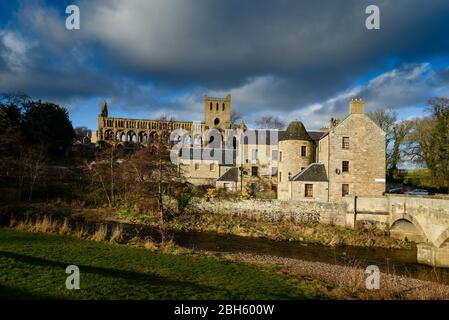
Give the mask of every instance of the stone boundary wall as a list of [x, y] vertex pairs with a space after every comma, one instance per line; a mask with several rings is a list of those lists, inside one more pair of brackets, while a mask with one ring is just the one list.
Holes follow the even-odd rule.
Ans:
[[[339, 226], [354, 227], [354, 212], [355, 202], [354, 197], [346, 197], [342, 203], [313, 202], [296, 200], [290, 201], [253, 199], [249, 200], [240, 200], [212, 199], [208, 201], [201, 198], [194, 198], [189, 205], [189, 209], [203, 212], [245, 216], [249, 218], [268, 221], [291, 220], [302, 222], [316, 221], [317, 222], [334, 224]], [[420, 220], [432, 215], [434, 220], [437, 215], [446, 227], [449, 223], [449, 199], [443, 197], [388, 195], [386, 196], [358, 196], [356, 205], [357, 209], [356, 221], [361, 222], [373, 222], [383, 228], [388, 228], [396, 220], [406, 214]], [[423, 226], [429, 221], [422, 221]]]
[[196, 198], [191, 201], [189, 209], [205, 212], [245, 216], [256, 219], [268, 221], [293, 220], [300, 222], [304, 222], [315, 221], [323, 223], [329, 223], [342, 226], [345, 226], [346, 222], [347, 205], [344, 203], [337, 204], [337, 203], [297, 201], [263, 200], [258, 199], [244, 200], [234, 200], [214, 199], [207, 201], [203, 199]]

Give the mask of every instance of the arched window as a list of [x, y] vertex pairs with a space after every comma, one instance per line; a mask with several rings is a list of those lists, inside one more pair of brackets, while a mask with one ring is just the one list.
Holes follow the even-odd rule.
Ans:
[[215, 126], [219, 125], [220, 121], [219, 118], [215, 118], [214, 123]]
[[211, 101], [210, 103], [210, 111], [212, 111], [213, 107], [213, 105]]
[[216, 111], [219, 111], [219, 105], [220, 104], [216, 103]]
[[225, 104], [223, 102], [222, 107], [222, 111], [225, 111]]

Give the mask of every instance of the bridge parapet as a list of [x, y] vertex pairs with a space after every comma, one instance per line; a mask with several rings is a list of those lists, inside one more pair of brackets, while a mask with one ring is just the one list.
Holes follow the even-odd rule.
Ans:
[[348, 197], [344, 199], [347, 204], [347, 225], [352, 226], [358, 221], [375, 223], [390, 230], [390, 235], [394, 237], [403, 238], [422, 244], [418, 246], [418, 258], [421, 254], [426, 259], [421, 259], [424, 264], [428, 262], [430, 258], [432, 250], [439, 259], [434, 259], [433, 265], [449, 267], [449, 198], [444, 197], [398, 196], [389, 195], [374, 197], [366, 196], [358, 197]]

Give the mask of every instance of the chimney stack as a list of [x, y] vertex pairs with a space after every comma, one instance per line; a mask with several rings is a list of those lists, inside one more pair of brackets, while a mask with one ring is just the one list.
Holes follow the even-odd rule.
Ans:
[[350, 114], [364, 114], [364, 109], [365, 103], [363, 99], [359, 98], [352, 98], [350, 102]]

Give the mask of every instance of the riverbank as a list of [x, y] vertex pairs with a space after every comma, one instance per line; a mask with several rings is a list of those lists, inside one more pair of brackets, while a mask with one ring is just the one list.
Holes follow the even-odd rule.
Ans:
[[449, 286], [435, 282], [420, 280], [388, 273], [380, 273], [380, 285], [378, 290], [367, 290], [365, 281], [368, 275], [364, 273], [366, 269], [361, 266], [343, 266], [319, 262], [308, 261], [267, 255], [259, 255], [243, 253], [216, 253], [206, 252], [203, 254], [217, 256], [223, 259], [236, 262], [244, 262], [264, 268], [275, 270], [280, 274], [287, 275], [292, 278], [311, 279], [327, 285], [323, 286], [316, 286], [318, 295], [325, 296], [331, 299], [350, 299], [377, 300], [381, 299], [394, 300], [445, 300], [449, 299]]
[[393, 249], [410, 249], [414, 247], [412, 243], [396, 239], [390, 238], [386, 232], [377, 229], [371, 225], [364, 226], [356, 230], [333, 225], [314, 222], [302, 223], [285, 220], [269, 222], [256, 220], [238, 216], [234, 216], [230, 218], [226, 215], [213, 215], [205, 213], [193, 213], [191, 216], [173, 221], [167, 226], [175, 230], [205, 232], [216, 232], [220, 234], [231, 234], [240, 236], [262, 238], [279, 241], [297, 241], [310, 244], [317, 244], [334, 247], [341, 246], [374, 247]]
[[[286, 219], [282, 219], [270, 221], [258, 219], [240, 215], [231, 215], [227, 213], [211, 213], [188, 210], [182, 215], [174, 215], [170, 221], [165, 223], [165, 228], [169, 231], [196, 232], [211, 232], [224, 235], [233, 235], [254, 238], [263, 238], [276, 241], [297, 241], [302, 243], [322, 245], [334, 247], [343, 246], [414, 250], [415, 245], [407, 241], [391, 238], [387, 231], [379, 230], [372, 225], [365, 225], [355, 230], [334, 225], [315, 222], [300, 222]], [[92, 208], [64, 203], [39, 203], [17, 206], [3, 207], [0, 213], [0, 219], [6, 223], [11, 216], [19, 217], [39, 217], [46, 215], [51, 217], [66, 218], [77, 221], [95, 223], [107, 223], [114, 222], [132, 224], [137, 228], [145, 226], [160, 229], [160, 216], [150, 211], [140, 213], [133, 208], [125, 207], [111, 209], [107, 208]]]
[[[176, 216], [170, 221], [166, 223], [166, 228], [170, 230], [188, 232], [212, 232], [225, 235], [233, 235], [254, 238], [264, 238], [277, 241], [296, 241], [308, 244], [316, 244], [334, 247], [343, 246], [364, 247], [394, 249], [413, 249], [416, 245], [407, 241], [391, 238], [386, 230], [380, 230], [371, 224], [361, 226], [356, 230], [343, 227], [332, 224], [319, 223], [314, 221], [302, 222], [286, 219], [281, 219], [269, 221], [237, 214], [200, 212], [189, 210], [184, 215]], [[138, 215], [131, 210], [120, 210], [109, 215], [107, 219], [120, 222], [142, 224], [158, 228], [160, 224], [159, 216], [154, 214]]]
[[[171, 243], [159, 244], [147, 239], [132, 239], [119, 245], [121, 233], [120, 229], [114, 229], [112, 233], [103, 228], [91, 235], [70, 229], [65, 225], [46, 219], [37, 224], [16, 224], [15, 227], [28, 231], [0, 228], [0, 269], [5, 270], [0, 277], [0, 286], [6, 295], [0, 294], [0, 298], [75, 299], [223, 299], [323, 299], [449, 299], [449, 286], [387, 273], [381, 273], [380, 290], [370, 291], [365, 288], [365, 266], [352, 263], [341, 265], [275, 256], [238, 252], [223, 252], [187, 249]], [[64, 267], [72, 263], [87, 273], [87, 289], [79, 293], [63, 289]], [[74, 236], [60, 235], [71, 231]], [[145, 283], [146, 279], [151, 279], [152, 283]], [[229, 290], [233, 291], [231, 295], [225, 293]], [[83, 283], [86, 277], [83, 272]]]

